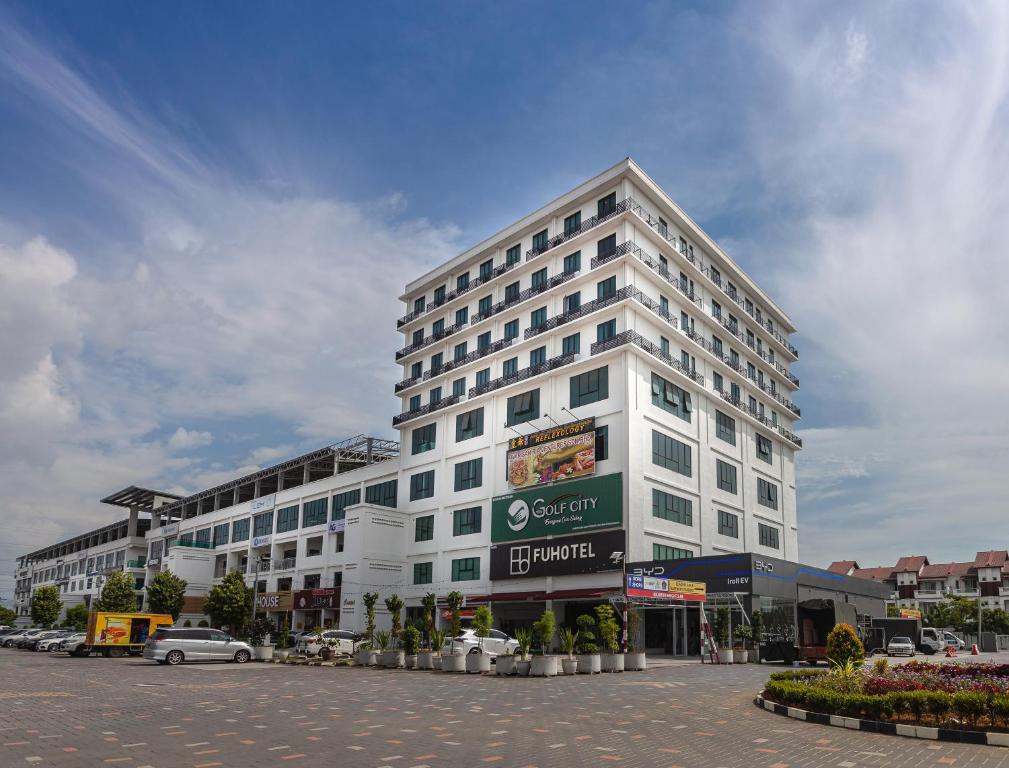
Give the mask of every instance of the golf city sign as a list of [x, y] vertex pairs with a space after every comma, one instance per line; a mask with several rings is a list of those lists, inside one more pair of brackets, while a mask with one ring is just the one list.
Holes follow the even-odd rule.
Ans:
[[567, 481], [561, 484], [521, 491], [494, 498], [492, 502], [492, 542], [512, 541], [592, 531], [620, 526], [622, 522], [622, 474], [617, 474]]

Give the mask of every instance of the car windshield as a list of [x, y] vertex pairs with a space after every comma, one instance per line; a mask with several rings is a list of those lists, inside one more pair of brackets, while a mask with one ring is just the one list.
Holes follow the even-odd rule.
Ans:
[[904, 644], [910, 644], [910, 638], [906, 637], [894, 637], [891, 642], [895, 643]]

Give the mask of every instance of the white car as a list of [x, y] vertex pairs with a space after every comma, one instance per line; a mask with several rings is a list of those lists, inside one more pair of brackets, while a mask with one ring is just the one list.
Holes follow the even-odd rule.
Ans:
[[62, 642], [70, 636], [69, 633], [63, 632], [41, 640], [37, 644], [35, 648], [36, 652], [52, 652], [57, 650]]
[[915, 656], [915, 651], [914, 644], [910, 638], [905, 636], [894, 636], [887, 645], [887, 656], [898, 655], [902, 655]]
[[320, 635], [310, 634], [301, 635], [295, 648], [306, 651], [309, 655], [317, 655], [325, 643], [338, 653], [352, 655], [358, 648], [362, 642], [358, 635], [349, 630], [324, 630]]
[[946, 646], [954, 646], [958, 651], [966, 649], [966, 643], [951, 632], [945, 631], [943, 633]]
[[479, 638], [473, 629], [463, 629], [459, 636], [446, 639], [443, 649], [443, 653], [461, 653], [468, 654], [485, 653], [491, 656], [514, 654], [518, 647], [518, 641], [499, 630], [492, 629], [488, 637], [484, 638]]
[[80, 647], [84, 645], [86, 640], [86, 633], [80, 632], [61, 639], [56, 648], [51, 648], [50, 650], [73, 653], [77, 653]]

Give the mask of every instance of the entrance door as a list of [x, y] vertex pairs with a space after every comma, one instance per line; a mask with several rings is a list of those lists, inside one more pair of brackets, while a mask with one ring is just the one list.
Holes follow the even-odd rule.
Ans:
[[687, 655], [687, 626], [686, 609], [681, 606], [677, 606], [672, 609], [673, 616], [672, 629], [672, 655], [678, 657], [682, 657]]

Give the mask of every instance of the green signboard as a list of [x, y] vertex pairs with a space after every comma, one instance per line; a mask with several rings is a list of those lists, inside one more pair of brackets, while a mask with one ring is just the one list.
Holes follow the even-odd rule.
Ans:
[[492, 502], [492, 542], [503, 542], [590, 531], [620, 526], [622, 522], [622, 475], [618, 473], [577, 480], [568, 480], [562, 483], [525, 490], [494, 498]]

